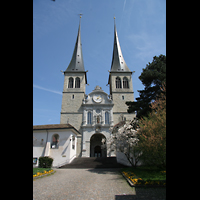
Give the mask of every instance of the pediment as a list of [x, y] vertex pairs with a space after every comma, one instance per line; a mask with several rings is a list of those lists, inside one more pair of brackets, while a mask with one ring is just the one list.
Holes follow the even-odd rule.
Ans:
[[110, 96], [111, 95], [109, 95], [105, 92], [103, 91], [101, 87], [97, 86], [96, 86], [94, 90], [90, 93], [87, 95], [86, 96], [86, 97], [83, 102], [85, 104], [93, 104], [97, 105], [108, 104], [113, 105], [113, 102]]

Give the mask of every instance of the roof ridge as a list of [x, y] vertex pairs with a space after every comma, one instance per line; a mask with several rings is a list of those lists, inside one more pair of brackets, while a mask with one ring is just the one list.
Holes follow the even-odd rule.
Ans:
[[33, 130], [39, 130], [54, 129], [65, 129], [65, 128], [69, 129], [71, 128], [78, 132], [80, 135], [80, 133], [75, 127], [68, 123], [69, 124], [53, 124], [39, 125], [33, 125]]

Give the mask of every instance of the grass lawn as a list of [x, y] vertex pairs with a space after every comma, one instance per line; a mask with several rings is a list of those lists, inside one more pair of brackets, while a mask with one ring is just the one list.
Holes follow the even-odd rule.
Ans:
[[123, 168], [122, 171], [130, 173], [132, 172], [139, 178], [140, 178], [145, 181], [150, 180], [155, 181], [166, 180], [166, 170], [161, 170], [157, 168], [153, 167], [155, 168], [150, 167], [152, 168], [145, 166], [139, 166], [135, 168]]
[[37, 172], [43, 173], [45, 171], [50, 171], [52, 169], [50, 168], [33, 168], [33, 175], [36, 174], [37, 174]]

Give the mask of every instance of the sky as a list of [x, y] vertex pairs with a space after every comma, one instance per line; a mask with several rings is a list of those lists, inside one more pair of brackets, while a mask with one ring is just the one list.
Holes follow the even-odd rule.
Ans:
[[154, 56], [158, 56], [161, 54], [166, 55], [166, 0], [54, 0], [33, 0], [33, 125], [56, 124], [60, 124], [60, 116], [62, 100], [62, 93], [64, 81], [64, 76], [61, 71], [66, 69], [70, 63], [74, 48], [78, 31], [79, 21], [79, 14], [82, 13], [81, 24], [81, 37], [83, 57], [85, 70], [88, 70], [87, 75], [87, 80], [89, 85], [86, 85], [86, 95], [93, 91], [96, 85], [99, 85], [105, 92], [109, 94], [109, 86], [107, 86], [109, 73], [111, 67], [114, 37], [114, 17], [115, 15], [116, 26], [119, 40], [123, 56], [127, 65], [131, 71], [135, 71], [132, 76], [132, 80], [134, 93], [134, 101], [139, 95], [138, 90], [145, 89], [138, 77], [149, 62], [152, 62]]

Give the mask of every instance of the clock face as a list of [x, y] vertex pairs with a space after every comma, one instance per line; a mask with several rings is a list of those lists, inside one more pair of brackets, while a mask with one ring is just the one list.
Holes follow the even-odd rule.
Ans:
[[97, 95], [93, 95], [93, 99], [96, 103], [100, 103], [102, 100], [103, 99], [101, 95], [99, 94], [95, 94]]

